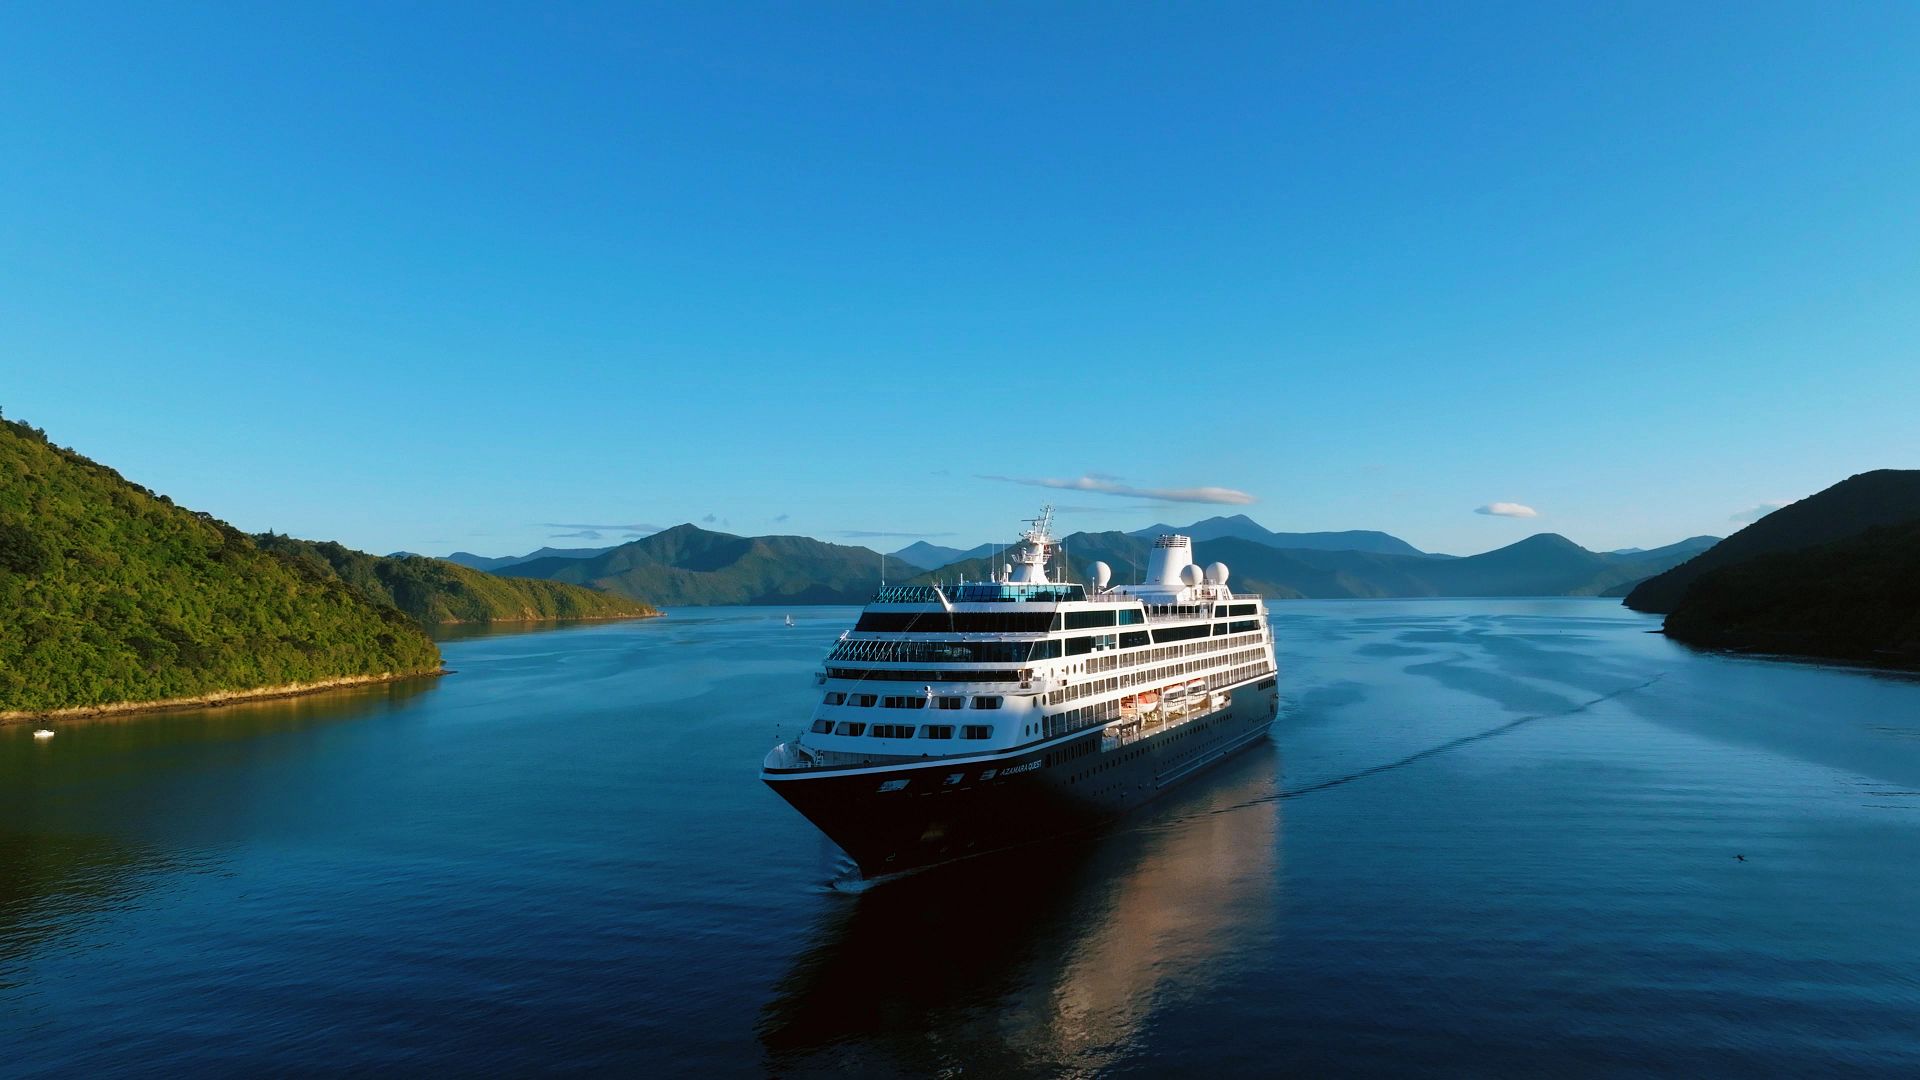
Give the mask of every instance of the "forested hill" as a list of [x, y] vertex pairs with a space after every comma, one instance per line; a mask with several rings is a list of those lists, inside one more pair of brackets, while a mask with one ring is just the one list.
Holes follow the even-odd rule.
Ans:
[[634, 598], [560, 582], [503, 577], [424, 556], [377, 556], [349, 549], [337, 543], [300, 540], [269, 533], [254, 538], [264, 548], [339, 577], [371, 599], [395, 607], [423, 624], [550, 620], [639, 618], [660, 614], [652, 605]]
[[683, 524], [589, 558], [544, 558], [501, 568], [495, 573], [514, 578], [536, 578], [587, 585], [649, 600], [663, 606], [734, 604], [827, 604], [866, 603], [878, 585], [883, 568], [882, 555], [867, 548], [832, 544], [801, 536], [742, 537]]
[[1695, 646], [1844, 660], [1920, 669], [1920, 518], [1903, 525], [1875, 527], [1835, 543], [1756, 556], [1706, 572], [1693, 581], [1665, 623], [1665, 634]]
[[249, 536], [209, 516], [181, 508], [84, 456], [49, 444], [42, 433], [22, 423], [0, 420], [0, 713], [160, 700], [346, 678], [427, 673], [440, 668], [439, 652], [420, 626], [395, 609], [375, 604], [336, 576], [264, 550]]
[[1792, 551], [1844, 540], [1876, 526], [1897, 526], [1920, 519], [1920, 470], [1884, 469], [1857, 474], [1812, 496], [1774, 511], [1694, 558], [1639, 585], [1626, 596], [1626, 605], [1639, 611], [1665, 613], [1674, 611], [1691, 584], [1707, 573], [1761, 555]]

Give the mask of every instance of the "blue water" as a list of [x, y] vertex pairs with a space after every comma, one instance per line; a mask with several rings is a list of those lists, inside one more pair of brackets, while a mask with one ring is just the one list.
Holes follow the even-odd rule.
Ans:
[[1332, 1072], [1561, 1074], [1920, 1073], [1920, 682], [1868, 673], [1701, 656], [1646, 632], [1654, 623], [1605, 600], [1296, 602], [1277, 607], [1284, 701], [1272, 740], [1104, 835], [860, 887], [836, 852], [753, 776], [776, 732], [792, 733], [817, 694], [809, 676], [852, 609], [745, 610], [678, 610], [665, 620], [468, 637], [444, 645], [455, 674], [439, 680], [226, 709], [64, 724], [48, 743], [15, 724], [0, 731], [0, 1072], [10, 1075], [619, 1071], [653, 1075], [833, 1072], [998, 1075]]

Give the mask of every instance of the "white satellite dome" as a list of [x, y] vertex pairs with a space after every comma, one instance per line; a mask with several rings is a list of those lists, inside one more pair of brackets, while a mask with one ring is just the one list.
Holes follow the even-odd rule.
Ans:
[[1090, 575], [1096, 588], [1105, 588], [1111, 580], [1112, 572], [1111, 567], [1103, 561], [1096, 561], [1089, 567]]
[[1206, 568], [1206, 580], [1215, 585], [1223, 585], [1227, 582], [1229, 574], [1229, 567], [1222, 562], [1215, 561]]
[[1198, 586], [1203, 579], [1203, 574], [1199, 565], [1188, 563], [1180, 572], [1180, 580], [1187, 586]]

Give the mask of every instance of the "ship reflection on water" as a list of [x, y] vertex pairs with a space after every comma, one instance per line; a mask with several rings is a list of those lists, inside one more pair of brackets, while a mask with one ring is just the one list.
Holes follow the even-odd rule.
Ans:
[[1263, 955], [1274, 928], [1282, 803], [1264, 797], [1279, 788], [1280, 755], [1264, 742], [1104, 834], [989, 856], [881, 883], [839, 905], [814, 928], [813, 939], [763, 1010], [759, 1031], [771, 1067], [782, 1072], [826, 1071], [1006, 1074], [1100, 1071], [1136, 1054], [1157, 1011], [1214, 989], [1235, 958]]

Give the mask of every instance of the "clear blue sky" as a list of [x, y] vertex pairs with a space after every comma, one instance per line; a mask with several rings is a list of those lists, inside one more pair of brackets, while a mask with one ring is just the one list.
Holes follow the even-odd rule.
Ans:
[[[1045, 497], [1063, 505], [1068, 529], [1124, 528], [1244, 511], [1273, 529], [1385, 528], [1428, 550], [1476, 552], [1547, 530], [1602, 549], [1732, 531], [1735, 515], [1875, 467], [1920, 467], [1920, 5], [1603, 5], [947, 5], [8, 5], [0, 57], [0, 407], [145, 484], [240, 525], [386, 550], [511, 552], [689, 520], [897, 548], [918, 535], [964, 546], [1005, 535]], [[1178, 503], [1009, 482], [1087, 477], [1122, 490], [1232, 489], [1251, 505]], [[1496, 501], [1534, 507], [1533, 519], [1475, 513]]]

